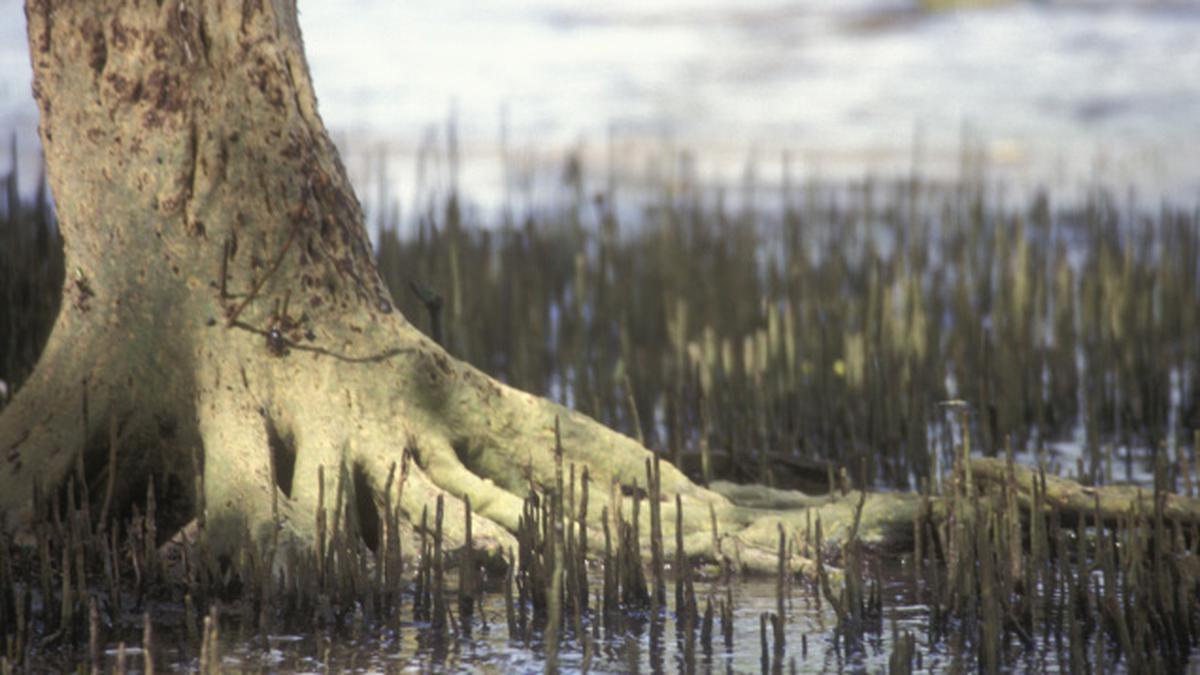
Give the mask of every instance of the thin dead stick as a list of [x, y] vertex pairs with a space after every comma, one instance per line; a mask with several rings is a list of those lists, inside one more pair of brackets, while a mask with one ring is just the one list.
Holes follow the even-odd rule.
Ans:
[[283, 259], [289, 250], [296, 237], [297, 227], [292, 227], [290, 231], [288, 239], [273, 262], [271, 268], [258, 280], [244, 299], [235, 309], [227, 321], [227, 326], [232, 328], [235, 324], [240, 314], [245, 308], [257, 295], [265, 283], [278, 269]]

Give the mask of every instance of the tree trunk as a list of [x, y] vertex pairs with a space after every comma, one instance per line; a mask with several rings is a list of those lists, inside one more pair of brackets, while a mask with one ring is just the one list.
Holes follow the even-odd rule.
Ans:
[[[397, 313], [375, 268], [359, 205], [316, 108], [293, 2], [287, 0], [123, 2], [29, 0], [26, 9], [42, 142], [65, 245], [67, 272], [61, 311], [37, 369], [0, 417], [0, 507], [9, 531], [29, 527], [37, 481], [50, 493], [74, 474], [87, 482], [96, 505], [122, 504], [143, 490], [150, 475], [182, 514], [198, 511], [215, 546], [229, 550], [246, 529], [260, 540], [278, 530], [293, 546], [314, 544], [318, 506], [333, 509], [336, 483], [381, 507], [386, 488], [405, 516], [415, 520], [438, 492], [448, 494], [449, 540], [461, 539], [463, 499], [469, 498], [478, 517], [474, 532], [480, 545], [508, 547], [530, 485], [554, 485], [555, 420], [560, 420], [566, 460], [590, 471], [595, 517], [608, 502], [611, 482], [645, 485], [646, 450], [636, 442], [551, 402], [512, 389], [449, 356]], [[664, 462], [661, 479], [663, 495], [682, 494], [688, 545], [694, 554], [711, 553], [710, 505], [725, 535], [737, 538], [745, 565], [770, 569], [781, 520], [795, 532], [806, 522], [803, 509], [749, 509], [694, 484]], [[918, 501], [894, 495], [879, 503], [878, 541], [907, 536]], [[826, 529], [857, 502], [852, 496], [824, 508]], [[387, 479], [407, 447], [413, 463], [405, 481]], [[662, 523], [673, 530], [673, 499], [666, 499]]]

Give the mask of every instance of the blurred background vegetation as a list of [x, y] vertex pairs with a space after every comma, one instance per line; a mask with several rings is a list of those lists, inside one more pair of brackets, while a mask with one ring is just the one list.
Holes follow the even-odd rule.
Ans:
[[[1192, 438], [1200, 424], [1200, 270], [1200, 222], [1196, 211], [1144, 205], [1097, 188], [1079, 200], [1061, 204], [1045, 191], [1013, 199], [970, 169], [958, 183], [933, 183], [920, 177], [835, 183], [812, 179], [769, 192], [754, 184], [754, 173], [733, 193], [702, 186], [683, 168], [624, 203], [620, 195], [587, 190], [591, 168], [572, 155], [562, 160], [558, 193], [547, 205], [505, 210], [493, 223], [456, 192], [426, 195], [403, 223], [394, 204], [370, 207], [380, 269], [405, 317], [440, 339], [450, 352], [518, 387], [557, 399], [647, 443], [702, 479], [721, 477], [824, 490], [830, 470], [845, 471], [853, 483], [906, 488], [934, 475], [954, 439], [958, 408], [965, 404], [975, 446], [990, 456], [1012, 447], [1093, 483], [1146, 479], [1145, 465], [1161, 450], [1179, 467], [1196, 466]], [[53, 320], [63, 276], [61, 246], [48, 196], [40, 186], [32, 200], [20, 197], [13, 168], [0, 199], [0, 377], [14, 388], [29, 374]]]

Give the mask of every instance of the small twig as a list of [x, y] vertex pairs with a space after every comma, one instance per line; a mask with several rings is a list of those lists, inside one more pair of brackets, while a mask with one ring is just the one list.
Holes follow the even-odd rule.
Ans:
[[267, 280], [275, 274], [296, 237], [297, 228], [293, 227], [290, 231], [288, 239], [273, 262], [271, 267], [254, 285], [251, 290], [230, 316], [227, 322], [227, 327], [233, 327], [237, 320], [240, 314], [245, 308], [257, 295]]
[[[401, 354], [417, 351], [415, 348], [396, 348], [384, 350], [378, 353], [365, 356], [352, 356], [331, 351], [322, 347], [294, 342], [284, 337], [280, 337], [282, 344], [289, 349], [294, 349], [300, 351], [305, 351], [328, 356], [349, 363], [359, 363], [380, 362]], [[235, 321], [229, 326], [251, 332], [269, 338], [269, 331], [255, 327], [240, 321]]]
[[227, 287], [228, 263], [230, 248], [230, 239], [226, 237], [223, 244], [222, 253], [220, 281], [219, 291], [221, 300], [228, 298]]

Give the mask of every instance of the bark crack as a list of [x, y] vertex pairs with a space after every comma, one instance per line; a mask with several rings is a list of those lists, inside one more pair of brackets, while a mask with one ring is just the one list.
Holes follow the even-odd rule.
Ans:
[[315, 144], [319, 144], [319, 129], [313, 129], [318, 123], [313, 120], [308, 109], [303, 103], [301, 97], [301, 89], [297, 84], [293, 73], [292, 58], [292, 54], [288, 53], [284, 55], [284, 63], [289, 85], [292, 92], [293, 102], [302, 120], [304, 120], [304, 126], [309, 136], [309, 141]]
[[182, 197], [185, 226], [190, 234], [197, 236], [204, 235], [204, 225], [196, 221], [193, 202], [197, 192], [198, 132], [194, 113], [189, 119], [187, 154], [185, 160], [185, 178]]

